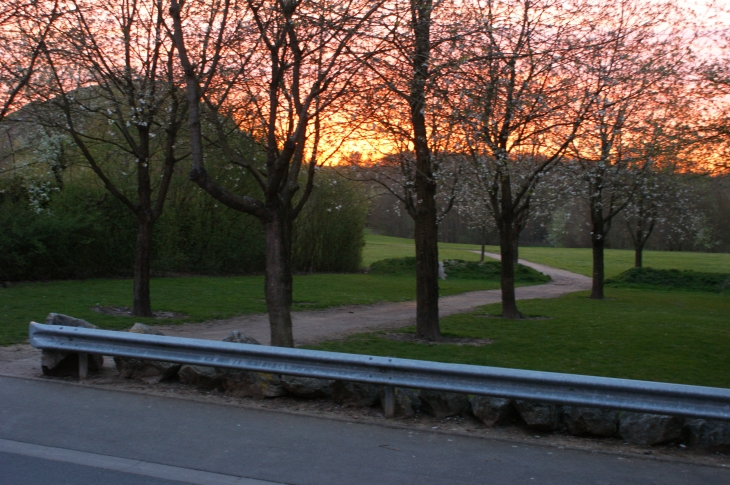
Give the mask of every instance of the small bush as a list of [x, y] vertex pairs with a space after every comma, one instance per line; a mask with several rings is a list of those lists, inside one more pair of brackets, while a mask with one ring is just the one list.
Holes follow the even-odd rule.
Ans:
[[415, 276], [416, 272], [416, 257], [405, 257], [403, 258], [394, 258], [377, 261], [371, 264], [369, 268], [369, 273], [373, 274], [388, 275], [411, 275]]
[[[471, 279], [480, 279], [499, 280], [501, 276], [501, 263], [497, 261], [492, 261], [478, 262], [458, 260], [446, 260], [444, 263], [444, 270], [448, 278]], [[515, 282], [549, 282], [551, 278], [531, 268], [520, 264], [515, 264]]]
[[317, 175], [316, 187], [300, 215], [295, 221], [292, 249], [293, 268], [302, 272], [359, 272], [362, 262], [362, 250], [364, 246], [364, 230], [367, 213], [367, 203], [357, 183], [342, 178], [332, 171], [324, 170]]
[[[470, 262], [462, 260], [447, 260], [443, 262], [444, 270], [448, 279], [471, 279], [499, 281], [501, 277], [501, 265], [498, 261]], [[373, 274], [390, 275], [416, 275], [416, 257], [411, 257], [380, 260], [370, 266], [369, 272]], [[515, 282], [536, 283], [550, 281], [550, 277], [526, 266], [518, 264], [515, 267]]]
[[689, 270], [682, 271], [674, 269], [666, 270], [659, 270], [651, 268], [633, 268], [607, 280], [605, 285], [620, 288], [656, 289], [673, 289], [712, 292], [725, 292], [730, 291], [730, 274], [696, 272]]

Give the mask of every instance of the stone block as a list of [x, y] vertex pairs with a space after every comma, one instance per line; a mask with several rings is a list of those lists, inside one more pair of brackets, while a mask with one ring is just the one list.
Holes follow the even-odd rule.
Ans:
[[515, 410], [514, 405], [511, 399], [487, 396], [475, 395], [470, 399], [472, 413], [482, 422], [487, 426], [496, 426], [505, 422], [515, 414]]
[[587, 407], [583, 407], [563, 406], [563, 419], [570, 434], [577, 435], [585, 435], [607, 437], [613, 436], [617, 433], [619, 418], [619, 411], [615, 410]]
[[730, 422], [699, 419], [689, 419], [685, 422], [684, 429], [684, 438], [688, 445], [705, 448], [712, 451], [726, 452], [730, 452]]
[[622, 438], [631, 443], [643, 445], [656, 445], [669, 442], [678, 442], [682, 440], [683, 434], [683, 419], [671, 416], [628, 412], [621, 412], [619, 420], [619, 434]]
[[470, 403], [468, 398], [465, 394], [439, 391], [425, 390], [421, 390], [419, 394], [423, 412], [434, 416], [438, 418], [442, 418], [464, 414], [470, 410]]
[[332, 380], [295, 376], [285, 375], [281, 377], [281, 384], [286, 391], [296, 396], [306, 398], [317, 398], [328, 397], [332, 395], [331, 386]]
[[[44, 375], [53, 376], [69, 376], [78, 375], [79, 367], [79, 360], [78, 353], [52, 350], [43, 350], [41, 358], [41, 368]], [[92, 329], [97, 329], [98, 327], [84, 320], [57, 313], [51, 313], [47, 316], [45, 324], [50, 325], [87, 328]], [[103, 356], [96, 354], [89, 354], [88, 359], [88, 371], [91, 373], [100, 371], [103, 366]]]
[[379, 402], [381, 386], [371, 384], [347, 381], [336, 380], [331, 384], [332, 398], [338, 404], [348, 407], [370, 407], [374, 406]]
[[542, 403], [520, 400], [515, 400], [515, 406], [520, 416], [527, 426], [534, 429], [542, 431], [553, 431], [560, 428], [560, 420], [561, 410], [559, 405], [548, 403]]

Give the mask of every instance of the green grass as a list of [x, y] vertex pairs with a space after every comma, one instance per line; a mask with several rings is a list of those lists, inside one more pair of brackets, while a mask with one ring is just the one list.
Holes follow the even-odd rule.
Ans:
[[[89, 310], [93, 306], [131, 306], [132, 284], [130, 280], [101, 279], [18, 284], [4, 289], [0, 287], [0, 346], [26, 341], [28, 321], [43, 321], [49, 312], [62, 313], [85, 319], [103, 328], [112, 329], [125, 329], [137, 321], [150, 324], [162, 324], [208, 320], [266, 311], [262, 276], [232, 277], [153, 278], [151, 285], [151, 296], [154, 310], [176, 311], [188, 315], [188, 319], [174, 320], [160, 320], [132, 317], [102, 315]], [[408, 276], [390, 276], [359, 274], [314, 274], [294, 277], [294, 310], [317, 309], [340, 305], [367, 304], [383, 301], [402, 301], [415, 299], [415, 278]], [[463, 292], [499, 288], [499, 282], [488, 280], [455, 280], [440, 281], [441, 292], [444, 296]]]
[[[723, 253], [674, 252], [664, 251], [644, 251], [644, 266], [659, 269], [667, 269], [690, 270], [713, 273], [730, 273], [730, 254]], [[526, 260], [555, 267], [590, 276], [592, 272], [592, 253], [590, 248], [520, 247], [520, 257]], [[366, 244], [363, 255], [364, 265], [369, 266], [372, 262], [382, 259], [415, 255], [414, 243], [412, 239], [397, 238], [370, 234], [366, 236]], [[605, 255], [606, 277], [613, 277], [634, 266], [634, 252], [630, 250], [617, 250], [607, 249]], [[475, 261], [479, 259], [479, 255], [471, 251], [480, 251], [480, 245], [446, 243], [439, 243], [439, 259], [461, 259]], [[499, 253], [499, 247], [487, 246], [487, 252]]]
[[607, 286], [619, 288], [654, 289], [670, 289], [686, 291], [700, 291], [718, 293], [730, 293], [730, 274], [687, 271], [682, 271], [674, 269], [666, 270], [659, 270], [651, 268], [632, 268], [606, 281]]
[[453, 315], [442, 320], [442, 331], [446, 336], [494, 339], [493, 344], [483, 346], [428, 345], [387, 340], [379, 333], [360, 334], [343, 341], [328, 342], [315, 347], [325, 350], [448, 362], [670, 382], [730, 388], [730, 300], [727, 296], [696, 292], [609, 289], [607, 300], [590, 300], [584, 292], [570, 294], [554, 300], [532, 300], [520, 302], [520, 309], [528, 315], [550, 317], [546, 319], [511, 321], [484, 315], [497, 315], [501, 309], [499, 304], [486, 306], [472, 313]]
[[[366, 245], [363, 251], [363, 267], [368, 267], [374, 262], [386, 259], [408, 257], [415, 257], [415, 242], [411, 239], [397, 238], [393, 237], [367, 234], [365, 236]], [[439, 243], [439, 260], [456, 259], [460, 259], [472, 261], [478, 261], [481, 255], [462, 250], [468, 246], [445, 243]], [[478, 248], [478, 246], [472, 246]]]

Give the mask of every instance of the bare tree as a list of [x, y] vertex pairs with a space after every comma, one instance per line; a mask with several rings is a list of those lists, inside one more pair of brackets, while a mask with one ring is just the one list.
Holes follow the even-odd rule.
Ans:
[[364, 83], [370, 88], [357, 103], [367, 111], [360, 118], [372, 124], [370, 135], [389, 148], [390, 153], [378, 162], [367, 160], [360, 165], [359, 178], [379, 184], [398, 199], [414, 222], [416, 253], [416, 333], [421, 339], [440, 340], [438, 297], [438, 223], [453, 205], [457, 191], [461, 163], [452, 143], [453, 122], [442, 108], [445, 104], [444, 97], [448, 93], [449, 74], [458, 63], [467, 30], [465, 22], [469, 15], [469, 10], [455, 1], [409, 0], [386, 3], [387, 13], [375, 27], [378, 44], [363, 62], [368, 68], [368, 76]]
[[[265, 293], [270, 321], [272, 345], [292, 347], [293, 343], [291, 314], [292, 294], [291, 246], [293, 221], [300, 214], [312, 191], [316, 168], [322, 163], [320, 141], [324, 117], [351, 88], [358, 66], [354, 59], [366, 53], [372, 42], [359, 37], [361, 29], [378, 11], [380, 3], [362, 0], [305, 2], [299, 0], [277, 0], [269, 2], [254, 0], [228, 0], [202, 5], [182, 0], [172, 0], [170, 10], [173, 33], [187, 84], [192, 160], [191, 179], [214, 198], [231, 208], [257, 217], [263, 225], [266, 245]], [[220, 145], [227, 162], [255, 179], [261, 191], [261, 197], [240, 195], [206, 172], [202, 123], [210, 123], [216, 134], [214, 142]], [[227, 120], [232, 120], [256, 141], [256, 149], [242, 150], [229, 143], [226, 131]]]
[[185, 113], [184, 97], [175, 78], [174, 63], [174, 45], [166, 32], [163, 17], [166, 10], [164, 0], [132, 0], [121, 3], [112, 0], [98, 1], [73, 0], [69, 11], [55, 33], [52, 43], [43, 48], [48, 71], [46, 75], [47, 83], [37, 85], [34, 93], [38, 99], [45, 98], [44, 106], [37, 109], [38, 122], [66, 132], [80, 152], [85, 161], [111, 194], [127, 207], [137, 220], [137, 235], [135, 251], [133, 295], [133, 315], [151, 317], [150, 280], [153, 226], [162, 213], [175, 166], [179, 159], [178, 137]]
[[41, 2], [30, 0], [5, 0], [0, 11], [0, 122], [4, 119], [6, 115], [18, 107], [18, 102], [24, 103], [26, 99], [21, 100], [24, 91], [30, 82], [36, 70], [48, 37], [54, 23], [62, 14], [62, 9], [57, 0], [49, 2]]

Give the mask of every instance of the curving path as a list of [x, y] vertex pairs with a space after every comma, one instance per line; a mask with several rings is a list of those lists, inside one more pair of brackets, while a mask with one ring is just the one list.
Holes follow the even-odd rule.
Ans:
[[[340, 338], [355, 333], [406, 326], [415, 323], [416, 301], [403, 302], [346, 306], [314, 311], [301, 311], [292, 313], [295, 343], [299, 345]], [[227, 319], [177, 325], [159, 325], [155, 327], [166, 335], [201, 339], [222, 340], [231, 330], [239, 330], [265, 344], [270, 344], [268, 314], [250, 314]], [[586, 276], [519, 259], [521, 264], [531, 267], [551, 277], [552, 281], [546, 284], [516, 288], [517, 299], [555, 298], [567, 293], [590, 289], [591, 279]], [[26, 377], [33, 377], [40, 374], [40, 351], [27, 345], [0, 347], [0, 375]], [[501, 290], [487, 290], [465, 293], [441, 298], [439, 302], [440, 316], [470, 311], [480, 306], [501, 301]], [[499, 254], [485, 253], [490, 257], [499, 259]]]
[[[400, 327], [415, 323], [416, 301], [384, 303], [365, 305], [337, 307], [323, 310], [292, 312], [295, 344], [299, 345], [340, 338], [350, 334], [388, 328]], [[219, 340], [223, 338], [232, 330], [240, 330], [265, 344], [270, 342], [268, 318], [266, 314], [252, 314], [228, 319], [179, 325], [156, 326], [166, 335]], [[547, 284], [516, 288], [517, 299], [555, 298], [567, 293], [589, 289], [592, 281], [586, 276], [551, 267], [522, 260], [518, 260], [521, 264], [531, 267], [551, 277], [552, 281]], [[452, 314], [466, 312], [482, 305], [499, 302], [501, 298], [501, 290], [486, 290], [460, 294], [441, 298], [439, 302], [440, 316], [447, 316]], [[499, 259], [499, 254], [487, 253], [489, 257]]]

